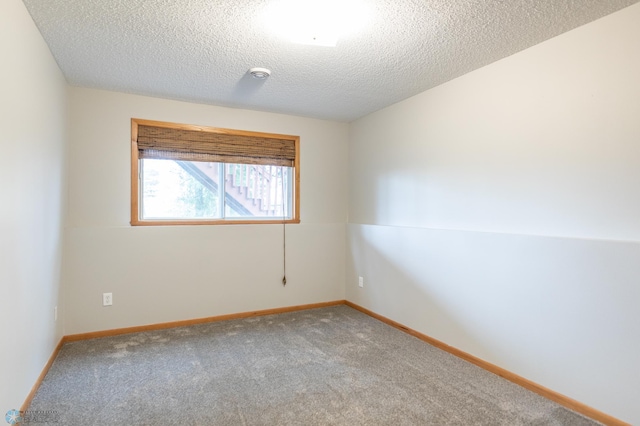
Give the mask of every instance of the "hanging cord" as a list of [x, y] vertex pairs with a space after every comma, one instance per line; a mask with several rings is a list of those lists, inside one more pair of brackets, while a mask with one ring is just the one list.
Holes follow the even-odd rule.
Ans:
[[284, 168], [281, 166], [280, 168], [282, 193], [281, 191], [282, 202], [281, 207], [282, 205], [283, 242], [283, 274], [282, 283], [285, 287], [287, 282], [286, 275], [286, 224], [285, 219], [286, 221], [285, 202], [285, 193], [284, 172]]

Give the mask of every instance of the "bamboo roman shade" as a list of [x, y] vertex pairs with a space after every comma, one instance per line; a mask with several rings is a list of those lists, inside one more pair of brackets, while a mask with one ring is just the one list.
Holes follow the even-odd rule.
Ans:
[[139, 124], [137, 134], [137, 145], [139, 158], [158, 159], [167, 159], [185, 161], [202, 161], [232, 163], [269, 165], [293, 167], [296, 159], [296, 142], [295, 137], [288, 138], [284, 136], [244, 132], [235, 132], [231, 130], [213, 129], [202, 129], [194, 130]]

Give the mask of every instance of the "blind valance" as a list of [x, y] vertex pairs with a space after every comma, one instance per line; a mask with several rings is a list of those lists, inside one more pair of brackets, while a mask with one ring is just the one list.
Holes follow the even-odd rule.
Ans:
[[139, 123], [137, 131], [138, 158], [167, 159], [186, 161], [204, 161], [232, 163], [270, 165], [294, 167], [295, 163], [298, 136], [277, 135], [201, 127], [187, 128], [183, 124], [178, 127], [166, 127], [166, 123], [162, 126]]

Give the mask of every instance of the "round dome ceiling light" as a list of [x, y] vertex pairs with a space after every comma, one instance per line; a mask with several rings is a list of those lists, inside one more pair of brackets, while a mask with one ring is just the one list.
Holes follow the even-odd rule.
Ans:
[[249, 69], [249, 72], [252, 76], [253, 77], [257, 79], [263, 80], [269, 77], [271, 73], [269, 69], [257, 67], [256, 67]]

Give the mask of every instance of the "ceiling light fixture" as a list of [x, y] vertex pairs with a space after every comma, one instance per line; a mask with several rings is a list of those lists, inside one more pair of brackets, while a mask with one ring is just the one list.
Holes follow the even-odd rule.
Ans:
[[270, 76], [271, 72], [269, 69], [257, 67], [256, 67], [249, 69], [249, 73], [255, 78], [261, 80], [267, 79]]
[[335, 47], [339, 38], [359, 32], [372, 20], [370, 8], [361, 0], [280, 0], [272, 3], [265, 11], [264, 22], [269, 31], [283, 38], [295, 43], [331, 47]]

